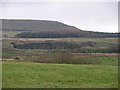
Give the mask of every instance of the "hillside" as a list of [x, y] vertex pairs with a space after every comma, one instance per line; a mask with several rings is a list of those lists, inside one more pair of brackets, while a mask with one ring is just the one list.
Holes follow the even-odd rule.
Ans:
[[56, 30], [80, 30], [75, 27], [64, 24], [60, 22], [54, 21], [40, 20], [24, 20], [10, 19], [4, 19], [2, 20], [3, 30], [7, 31], [5, 30], [9, 31], [13, 30], [11, 31], [50, 31], [53, 30], [51, 31]]
[[[16, 33], [15, 37], [24, 38], [59, 38], [74, 37], [118, 37], [118, 33], [107, 33], [99, 32], [85, 31], [77, 28], [73, 26], [70, 26], [60, 22], [56, 21], [40, 20], [25, 20], [9, 19], [2, 19], [2, 30], [4, 31], [3, 34], [6, 30], [6, 32], [10, 31], [15, 32], [21, 32], [19, 33], [20, 34]], [[9, 36], [10, 33], [7, 33], [9, 34], [5, 36]], [[25, 33], [26, 32], [28, 33]]]

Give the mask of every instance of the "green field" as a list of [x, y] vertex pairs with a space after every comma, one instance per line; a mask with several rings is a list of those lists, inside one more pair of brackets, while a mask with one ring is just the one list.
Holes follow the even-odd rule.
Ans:
[[[69, 52], [69, 50], [63, 50], [35, 49], [22, 49], [14, 48], [12, 43], [20, 44], [29, 43], [37, 43], [43, 40], [48, 40], [46, 39], [37, 39], [39, 40], [33, 39], [28, 39], [14, 40], [10, 39], [12, 40], [3, 40], [2, 43], [2, 56], [4, 63], [3, 61], [2, 67], [3, 73], [2, 71], [3, 78], [2, 80], [3, 84], [3, 88], [118, 88], [118, 54], [116, 53], [79, 53]], [[98, 48], [103, 49], [108, 47], [113, 46], [118, 44], [118, 39], [116, 38], [59, 38], [53, 40], [59, 41], [63, 41], [75, 43], [79, 43], [86, 42], [90, 41], [98, 43], [97, 49]], [[64, 54], [63, 51], [67, 51]], [[17, 60], [16, 57], [20, 57]]]
[[19, 33], [23, 32], [21, 31], [3, 31], [2, 34], [2, 36], [7, 37], [13, 37]]
[[37, 63], [19, 62], [4, 62], [3, 65], [3, 88], [117, 88], [118, 86], [118, 67], [116, 66], [98, 65], [83, 65], [65, 64], [43, 64]]

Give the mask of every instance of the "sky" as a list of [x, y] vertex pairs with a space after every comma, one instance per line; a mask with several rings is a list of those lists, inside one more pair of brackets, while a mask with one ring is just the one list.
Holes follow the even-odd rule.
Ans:
[[68, 25], [74, 26], [80, 29], [90, 31], [108, 32], [118, 32], [118, 2], [47, 2], [49, 1], [43, 2], [12, 2], [4, 1], [6, 2], [1, 2], [0, 6], [0, 10], [2, 6], [2, 11], [0, 17], [0, 18], [5, 19], [28, 19], [45, 20], [49, 20], [58, 21], [64, 23]]

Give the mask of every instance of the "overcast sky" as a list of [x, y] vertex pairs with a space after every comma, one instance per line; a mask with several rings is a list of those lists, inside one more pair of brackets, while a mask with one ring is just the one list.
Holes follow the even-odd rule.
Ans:
[[66, 24], [71, 25], [83, 30], [95, 31], [106, 32], [118, 32], [118, 3], [116, 2], [1, 2], [2, 4], [2, 16], [0, 16], [0, 18], [20, 19], [31, 19], [48, 20], [52, 20], [61, 22]]

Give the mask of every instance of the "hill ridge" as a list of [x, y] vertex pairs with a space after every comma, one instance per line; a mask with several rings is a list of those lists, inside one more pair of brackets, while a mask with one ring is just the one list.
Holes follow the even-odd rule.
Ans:
[[15, 31], [19, 30], [24, 31], [28, 30], [37, 31], [45, 31], [58, 30], [62, 30], [60, 29], [65, 30], [81, 30], [73, 26], [68, 25], [58, 21], [44, 20], [30, 20], [24, 19], [26, 20], [20, 19], [2, 19], [2, 24], [3, 30], [8, 30], [8, 31], [12, 29], [13, 30], [17, 30]]

